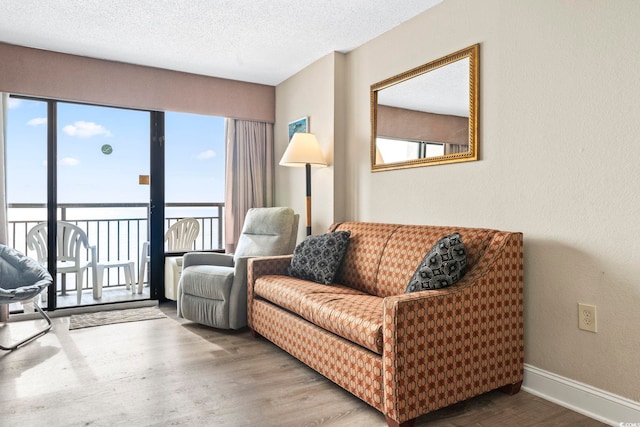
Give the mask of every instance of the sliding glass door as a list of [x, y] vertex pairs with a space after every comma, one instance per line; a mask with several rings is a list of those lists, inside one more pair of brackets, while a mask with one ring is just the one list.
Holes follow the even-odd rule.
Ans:
[[[143, 243], [150, 240], [150, 196], [151, 116], [150, 112], [45, 100], [11, 97], [7, 131], [7, 189], [10, 245], [48, 265], [55, 265], [57, 272], [52, 290], [45, 294], [44, 306], [50, 309], [81, 305], [91, 305], [151, 298], [152, 290], [149, 286], [139, 286], [138, 270]], [[45, 244], [54, 227], [58, 238]], [[162, 146], [154, 150], [156, 156], [163, 156]], [[52, 255], [47, 248], [57, 248]], [[74, 241], [80, 249], [76, 255]]]
[[[49, 309], [151, 299], [176, 298], [176, 286], [181, 268], [181, 255], [186, 250], [218, 251], [223, 249], [224, 170], [224, 118], [190, 114], [135, 110], [23, 97], [12, 97], [9, 110], [7, 140], [7, 174], [9, 213], [9, 245], [51, 267], [56, 279], [42, 304]], [[194, 218], [198, 223], [198, 234], [191, 246], [175, 251], [165, 240], [165, 234], [172, 225], [183, 218]], [[70, 249], [70, 237], [78, 240], [79, 256], [61, 251], [63, 247]], [[38, 240], [34, 235], [43, 232]]]
[[149, 112], [69, 103], [57, 102], [57, 221], [75, 225], [86, 234], [88, 245], [95, 247], [95, 255], [90, 248], [82, 261], [87, 261], [90, 267], [81, 273], [60, 275], [58, 308], [78, 304], [77, 292], [81, 292], [80, 305], [87, 305], [149, 298], [149, 288], [136, 286], [138, 281], [136, 273], [144, 240], [148, 241], [148, 226], [149, 186], [142, 177], [149, 175], [150, 137]]

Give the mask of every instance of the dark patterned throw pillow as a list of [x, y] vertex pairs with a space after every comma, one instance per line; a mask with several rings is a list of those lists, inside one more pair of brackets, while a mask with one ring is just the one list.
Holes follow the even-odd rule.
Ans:
[[287, 271], [288, 275], [302, 279], [310, 280], [322, 284], [331, 284], [344, 257], [349, 241], [350, 235], [350, 231], [339, 231], [321, 235], [308, 237], [295, 248], [292, 259]]
[[465, 249], [461, 237], [459, 233], [454, 233], [441, 239], [434, 245], [421, 262], [406, 288], [405, 293], [444, 288], [453, 284], [460, 280], [464, 274], [467, 265]]

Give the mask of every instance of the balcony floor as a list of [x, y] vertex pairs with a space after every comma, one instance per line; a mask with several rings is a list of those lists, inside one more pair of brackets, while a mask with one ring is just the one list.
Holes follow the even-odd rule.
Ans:
[[[128, 289], [124, 286], [115, 286], [113, 287], [103, 288], [102, 298], [98, 299], [94, 299], [92, 289], [85, 289], [82, 293], [81, 306], [95, 305], [108, 303], [123, 302], [146, 300], [150, 298], [149, 287], [144, 287], [142, 295]], [[58, 294], [57, 301], [57, 307], [61, 308], [77, 306], [77, 295], [75, 290], [67, 291], [66, 295], [62, 295]]]

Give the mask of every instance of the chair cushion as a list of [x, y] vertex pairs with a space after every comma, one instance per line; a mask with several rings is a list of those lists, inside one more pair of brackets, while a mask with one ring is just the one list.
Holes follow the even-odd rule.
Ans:
[[250, 209], [247, 213], [241, 234], [238, 241], [234, 255], [234, 260], [240, 257], [276, 255], [284, 255], [290, 252], [290, 245], [294, 219], [294, 212], [291, 208], [285, 207], [274, 207], [272, 208], [256, 208]]
[[348, 247], [350, 231], [339, 231], [316, 236], [309, 236], [295, 248], [291, 263], [286, 273], [291, 276], [316, 282], [327, 285], [333, 283], [334, 278], [342, 262]]
[[234, 267], [226, 267], [206, 265], [194, 265], [183, 270], [180, 281], [180, 286], [184, 294], [215, 300], [228, 300], [231, 288], [234, 278]]
[[4, 245], [0, 245], [0, 303], [4, 303], [14, 301], [23, 301], [35, 297], [46, 287], [52, 283], [52, 278], [46, 269], [31, 258], [26, 256], [12, 248]]

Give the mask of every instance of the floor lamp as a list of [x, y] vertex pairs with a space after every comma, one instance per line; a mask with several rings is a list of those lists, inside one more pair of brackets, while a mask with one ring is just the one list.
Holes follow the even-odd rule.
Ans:
[[292, 138], [279, 164], [283, 166], [296, 167], [305, 167], [306, 171], [306, 222], [307, 236], [311, 235], [311, 175], [310, 171], [311, 167], [323, 167], [327, 165], [315, 135], [311, 133], [295, 133]]

